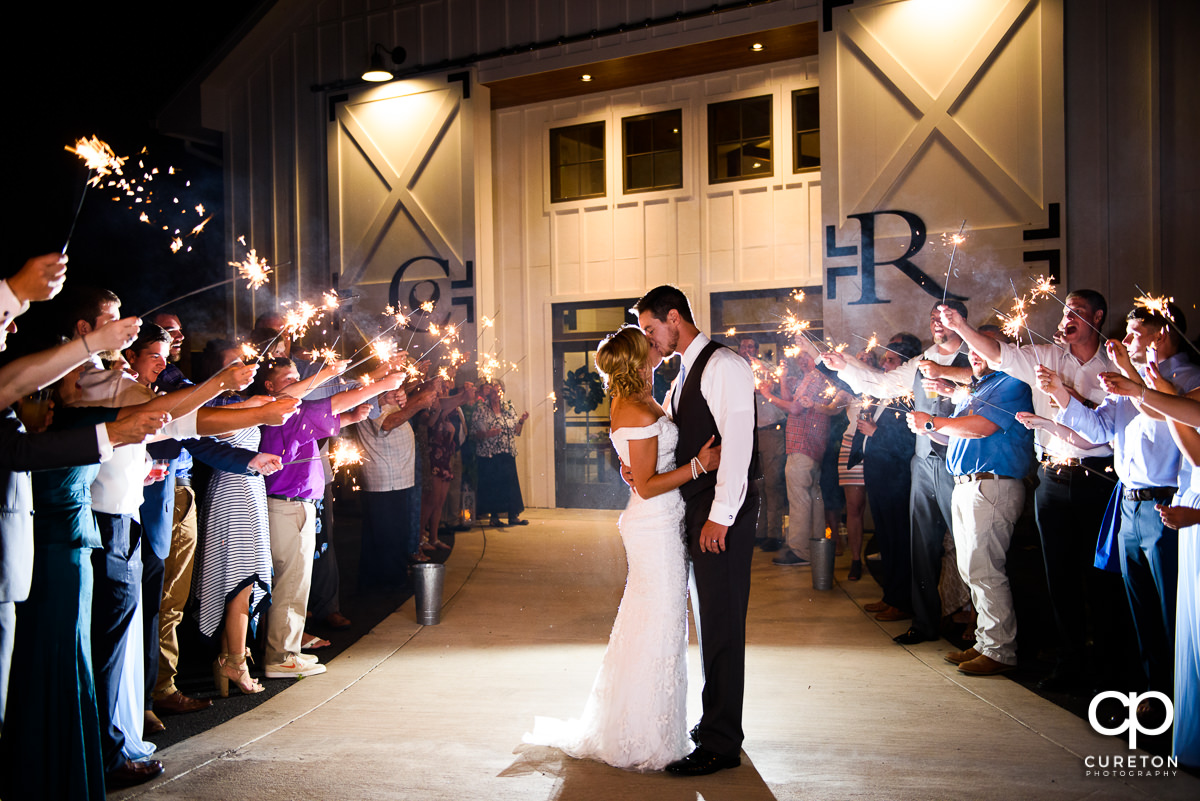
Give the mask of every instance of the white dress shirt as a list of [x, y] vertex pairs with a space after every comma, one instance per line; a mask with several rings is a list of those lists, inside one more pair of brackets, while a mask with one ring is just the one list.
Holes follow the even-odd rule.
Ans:
[[[93, 511], [115, 515], [128, 515], [140, 521], [139, 511], [143, 500], [143, 483], [152, 466], [143, 443], [112, 449], [112, 457], [102, 463], [100, 471], [91, 486]], [[82, 396], [73, 406], [100, 406], [117, 408], [144, 403], [157, 397], [154, 392], [120, 370], [102, 370], [93, 363], [94, 368], [84, 372], [79, 381]], [[157, 438], [196, 438], [196, 413], [192, 412], [169, 423], [161, 431]]]
[[[753, 453], [755, 418], [755, 393], [753, 373], [749, 365], [731, 349], [722, 347], [713, 353], [701, 377], [700, 389], [721, 435], [721, 461], [717, 471], [715, 493], [708, 520], [726, 526], [732, 524], [746, 496], [749, 467]], [[672, 413], [678, 393], [682, 391], [682, 377], [687, 375], [701, 352], [710, 340], [700, 332], [683, 353], [681, 374], [673, 384], [666, 412]]]
[[[1104, 347], [1100, 346], [1089, 361], [1082, 363], [1069, 350], [1048, 344], [1019, 346], [1008, 343], [999, 343], [1001, 348], [1000, 360], [988, 362], [991, 369], [1001, 371], [1030, 385], [1033, 389], [1034, 413], [1051, 420], [1055, 420], [1060, 409], [1051, 403], [1051, 397], [1037, 388], [1036, 367], [1040, 364], [1056, 372], [1064, 384], [1097, 406], [1104, 402], [1107, 394], [1099, 379], [1099, 373], [1115, 371], [1116, 367], [1108, 357]], [[1110, 457], [1114, 452], [1108, 443], [1085, 449], [1074, 447], [1056, 435], [1040, 429], [1036, 431], [1039, 458], [1048, 455], [1058, 458]]]
[[24, 313], [30, 306], [28, 301], [22, 302], [18, 300], [8, 284], [7, 280], [0, 280], [0, 351], [5, 350], [8, 327], [14, 319]]

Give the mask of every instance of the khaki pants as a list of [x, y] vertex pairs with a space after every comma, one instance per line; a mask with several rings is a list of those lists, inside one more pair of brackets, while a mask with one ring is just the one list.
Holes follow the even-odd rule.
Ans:
[[197, 542], [197, 517], [194, 491], [189, 487], [176, 486], [175, 493], [172, 538], [169, 555], [163, 561], [164, 581], [159, 616], [159, 658], [158, 675], [153, 694], [154, 699], [161, 699], [176, 693], [175, 680], [179, 658], [179, 645], [176, 630], [183, 617], [183, 609], [190, 593]]
[[1016, 665], [1016, 620], [1011, 590], [1006, 572], [1006, 558], [1014, 526], [1023, 508], [1025, 488], [1022, 481], [1008, 478], [987, 478], [955, 486], [952, 495], [952, 523], [959, 573], [968, 586], [977, 614], [976, 651], [1006, 665]]
[[266, 660], [267, 664], [279, 664], [287, 659], [288, 654], [297, 654], [301, 652], [307, 605], [311, 582], [316, 537], [315, 524], [315, 506], [310, 503], [267, 498], [273, 570], [272, 596], [268, 617]]
[[821, 462], [801, 453], [788, 454], [785, 470], [789, 510], [789, 524], [786, 539], [787, 547], [803, 559], [810, 559], [810, 538], [823, 536], [825, 526], [824, 515], [824, 505], [820, 489], [820, 476]]

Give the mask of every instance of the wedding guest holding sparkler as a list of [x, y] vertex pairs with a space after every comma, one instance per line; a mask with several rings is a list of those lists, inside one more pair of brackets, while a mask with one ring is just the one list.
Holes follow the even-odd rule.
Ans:
[[[1051, 673], [1036, 685], [1040, 691], [1062, 691], [1088, 688], [1086, 644], [1090, 636], [1100, 650], [1094, 663], [1107, 669], [1119, 664], [1119, 647], [1111, 636], [1111, 606], [1118, 601], [1108, 576], [1093, 570], [1095, 541], [1113, 485], [1105, 474], [1112, 467], [1112, 448], [1106, 443], [1095, 445], [1057, 435], [1052, 420], [1059, 409], [1044, 392], [1034, 393], [1034, 417], [1021, 416], [1024, 424], [1037, 429], [1036, 450], [1040, 464], [1034, 502], [1049, 594], [1057, 632], [1056, 663]], [[1056, 372], [1070, 393], [1092, 408], [1103, 402], [1106, 394], [1099, 376], [1114, 369], [1102, 345], [1100, 333], [1107, 317], [1107, 303], [1100, 293], [1085, 289], [1068, 293], [1054, 339], [1060, 344], [1013, 344], [988, 337], [975, 330], [952, 308], [942, 308], [942, 322], [988, 360], [988, 365], [1036, 388], [1039, 365]], [[938, 370], [925, 371], [930, 378], [938, 378]]]
[[[149, 472], [144, 445], [133, 445], [118, 452], [102, 465], [91, 487], [91, 504], [105, 549], [92, 554], [96, 583], [92, 620], [92, 643], [97, 692], [101, 699], [101, 739], [104, 749], [104, 767], [112, 783], [140, 782], [150, 778], [125, 757], [125, 735], [118, 717], [123, 678], [132, 663], [137, 675], [127, 692], [140, 693], [144, 685], [141, 660], [125, 660], [130, 627], [137, 616], [142, 571], [140, 527], [135, 526], [143, 499], [143, 487]], [[217, 415], [204, 418], [196, 412], [205, 401], [225, 390], [249, 384], [255, 369], [242, 365], [224, 371], [209, 385], [158, 397], [123, 370], [105, 370], [95, 363], [84, 363], [77, 383], [79, 393], [66, 404], [73, 407], [98, 406], [116, 408], [135, 406], [176, 415], [159, 436], [192, 438], [204, 427], [204, 434], [222, 432]], [[108, 290], [85, 288], [72, 291], [66, 316], [72, 335], [83, 340], [100, 326], [119, 317], [120, 300]], [[160, 339], [160, 351], [165, 354], [169, 337], [158, 326], [145, 325], [132, 347], [137, 354], [154, 338]], [[126, 728], [141, 729], [142, 720], [125, 722]], [[141, 731], [132, 731], [131, 744], [140, 739]], [[136, 705], [141, 711], [143, 698]]]
[[[268, 678], [305, 677], [326, 671], [316, 658], [301, 653], [315, 547], [316, 501], [323, 497], [325, 484], [317, 440], [337, 435], [343, 426], [363, 421], [369, 412], [368, 400], [401, 386], [404, 374], [395, 371], [368, 385], [338, 393], [328, 398], [302, 402], [299, 413], [280, 426], [262, 428], [261, 450], [282, 456], [283, 469], [267, 478], [266, 485], [274, 579], [272, 603], [268, 615], [266, 674]], [[289, 359], [269, 361], [258, 383], [267, 394], [276, 395], [285, 392], [302, 396], [319, 385], [324, 370], [301, 385], [298, 370]], [[336, 375], [348, 366], [344, 361], [329, 366]]]
[[1025, 499], [1024, 480], [1032, 468], [1033, 434], [1014, 417], [1019, 412], [1032, 412], [1032, 390], [1027, 384], [990, 368], [982, 355], [971, 349], [969, 357], [974, 378], [969, 392], [957, 403], [952, 417], [944, 417], [918, 411], [907, 414], [909, 428], [923, 437], [939, 433], [948, 436], [947, 466], [955, 484], [951, 501], [952, 523], [959, 573], [968, 586], [977, 614], [974, 647], [946, 654], [945, 659], [966, 675], [987, 676], [1010, 672], [1016, 665], [1016, 617], [1006, 568], [1007, 551]]
[[810, 538], [821, 537], [824, 527], [824, 512], [819, 479], [820, 467], [826, 445], [830, 417], [838, 413], [837, 402], [825, 394], [830, 385], [824, 375], [816, 369], [810, 345], [805, 342], [794, 357], [784, 362], [785, 371], [780, 381], [780, 395], [775, 395], [769, 387], [757, 386], [758, 392], [769, 402], [787, 413], [785, 448], [788, 454], [785, 470], [789, 508], [789, 523], [786, 535], [786, 548], [771, 561], [778, 566], [810, 566]]
[[[29, 493], [30, 478], [27, 472], [33, 465], [25, 448], [31, 442], [12, 405], [19, 398], [42, 390], [91, 358], [91, 352], [86, 344], [82, 349], [79, 342], [68, 342], [12, 361], [0, 369], [0, 407], [4, 410], [0, 422], [0, 435], [3, 439], [5, 460], [0, 463], [0, 488], [4, 488], [4, 514], [0, 515], [0, 726], [3, 722], [16, 621], [15, 604], [28, 595], [33, 567], [33, 534]], [[124, 347], [135, 337], [140, 323], [135, 317], [111, 322], [93, 332], [92, 345], [105, 350]], [[17, 282], [17, 291], [24, 297], [48, 297], [55, 282], [59, 282], [57, 271], [38, 270], [43, 289], [35, 291], [24, 288]], [[73, 458], [64, 462], [57, 448], [43, 454], [50, 459], [48, 467], [74, 463]], [[45, 420], [37, 420], [35, 430], [40, 431], [45, 425]], [[6, 347], [6, 339], [0, 335], [0, 352]], [[44, 412], [47, 406], [39, 404], [36, 408]], [[22, 274], [30, 269], [28, 263]]]
[[453, 456], [458, 449], [457, 430], [451, 417], [467, 399], [467, 394], [448, 395], [444, 379], [437, 378], [432, 382], [436, 388], [437, 401], [429, 406], [427, 414], [430, 473], [423, 489], [421, 504], [421, 551], [431, 552], [437, 549], [449, 550], [451, 546], [441, 541], [438, 536], [443, 508], [453, 477]]
[[409, 396], [402, 388], [380, 395], [380, 416], [362, 421], [353, 431], [366, 456], [359, 469], [364, 491], [360, 495], [363, 506], [363, 524], [358, 578], [360, 590], [408, 586], [408, 560], [419, 556], [419, 531], [409, 523], [415, 516], [412, 509], [422, 501], [416, 489], [416, 450], [411, 418], [437, 403], [436, 381], [423, 384]]
[[[477, 492], [478, 516], [490, 515], [490, 524], [495, 527], [527, 525], [528, 521], [519, 518], [524, 506], [515, 463], [515, 439], [521, 435], [524, 424], [530, 415], [527, 411], [518, 417], [510, 404], [504, 400], [503, 384], [498, 379], [483, 383], [478, 391], [480, 402], [475, 405], [472, 423], [475, 436], [480, 482]], [[507, 523], [500, 522], [500, 513], [507, 513]]]
[[[275, 401], [261, 397], [256, 404], [220, 404], [220, 398], [209, 401], [208, 407], [220, 407], [220, 416], [234, 429], [228, 442], [207, 438], [159, 442], [147, 446], [148, 454], [166, 465], [163, 479], [144, 486], [140, 522], [144, 542], [150, 546], [143, 549], [142, 605], [146, 654], [145, 732], [151, 734], [166, 728], [157, 715], [193, 713], [211, 706], [211, 700], [186, 697], [175, 685], [179, 652], [176, 629], [183, 616], [183, 607], [190, 593], [197, 540], [197, 518], [195, 496], [191, 488], [192, 454], [215, 469], [213, 484], [229, 473], [262, 485], [261, 476], [279, 469], [279, 457], [256, 452], [258, 425], [279, 425], [298, 405], [294, 398]], [[164, 329], [146, 346], [126, 352], [141, 383], [163, 392], [195, 387], [171, 362], [170, 349], [182, 340], [182, 335]], [[235, 537], [212, 537], [223, 546], [220, 558], [230, 564], [238, 564]], [[227, 341], [223, 359], [212, 365], [214, 375], [227, 365], [239, 362], [239, 352]], [[246, 497], [236, 510], [240, 519], [252, 523], [256, 507]], [[210, 636], [213, 629], [205, 630], [205, 608], [201, 607], [201, 631]], [[233, 622], [227, 635], [236, 641], [237, 625]], [[246, 625], [240, 627], [244, 645]], [[178, 327], [178, 318], [168, 314], [174, 324]], [[243, 443], [248, 447], [236, 447], [233, 442]]]
[[[1167, 422], [1143, 412], [1140, 399], [1110, 394], [1097, 409], [1089, 409], [1071, 394], [1056, 373], [1043, 366], [1038, 368], [1039, 388], [1052, 396], [1061, 409], [1055, 420], [1079, 433], [1089, 443], [1113, 442], [1115, 472], [1120, 479], [1119, 524], [1114, 519], [1116, 541], [1111, 552], [1120, 554], [1119, 560], [1140, 648], [1143, 688], [1169, 693], [1173, 686], [1172, 642], [1174, 637], [1178, 559], [1178, 536], [1165, 526], [1155, 505], [1172, 501], [1180, 487], [1190, 487], [1191, 464], [1182, 458]], [[1163, 312], [1138, 305], [1126, 317], [1126, 337], [1121, 341], [1109, 340], [1107, 353], [1125, 377], [1142, 385], [1141, 373], [1152, 362], [1157, 362], [1158, 373], [1183, 394], [1200, 387], [1200, 368], [1188, 360], [1183, 335], [1187, 323], [1177, 306], [1164, 304]]]
[[[863, 462], [864, 433], [858, 427], [870, 405], [865, 398], [856, 397], [845, 390], [834, 395], [834, 404], [845, 409], [848, 419], [855, 424], [847, 426], [837, 447], [836, 472], [838, 485], [843, 494], [848, 545], [851, 552], [851, 562], [847, 580], [856, 581], [861, 579], [862, 571], [864, 518], [867, 504]], [[877, 619], [884, 620], [895, 620], [906, 619], [908, 614], [897, 608], [886, 606], [875, 610]], [[872, 350], [866, 349], [857, 354], [856, 359], [874, 369], [880, 365]]]
[[[904, 619], [910, 616], [912, 592], [910, 553], [911, 549], [911, 533], [908, 508], [911, 485], [910, 465], [915, 451], [916, 438], [907, 425], [905, 413], [893, 406], [881, 402], [866, 406], [858, 421], [848, 461], [853, 462], [856, 454], [863, 464], [866, 490], [875, 526], [875, 536], [880, 549], [883, 596], [876, 617], [882, 620]], [[880, 359], [882, 370], [890, 372], [921, 353], [920, 342], [892, 340]]]
[[[91, 799], [101, 801], [105, 796], [106, 775], [90, 640], [92, 627], [93, 551], [101, 549], [101, 539], [91, 507], [91, 486], [103, 460], [159, 431], [170, 416], [161, 410], [103, 409], [77, 428], [64, 425], [64, 415], [58, 415], [49, 433], [19, 436], [9, 417], [1, 431], [4, 468], [39, 468], [35, 473], [16, 476], [25, 519], [33, 511], [27, 598], [20, 603], [13, 664], [13, 686], [21, 688], [8, 705], [0, 738], [0, 797], [11, 799]], [[123, 758], [118, 770], [109, 772], [110, 786], [148, 780], [162, 772], [161, 762], [127, 763]], [[54, 388], [56, 402], [63, 405], [77, 396], [81, 367], [74, 368]], [[0, 516], [0, 536], [4, 536], [3, 565], [19, 554], [10, 538], [13, 514]], [[106, 338], [113, 326], [101, 326], [86, 340], [94, 347], [119, 348], [122, 339]]]
[[[766, 399], [762, 393], [755, 393], [758, 451], [758, 463], [762, 472], [758, 493], [761, 500], [755, 545], [768, 552], [779, 550], [782, 545], [784, 515], [787, 511], [786, 456], [786, 412]], [[776, 368], [759, 357], [759, 344], [753, 336], [742, 336], [738, 343], [738, 353], [752, 368], [756, 385], [763, 384], [772, 390], [777, 386], [779, 377]]]
[[1179, 530], [1179, 569], [1176, 614], [1173, 752], [1182, 764], [1195, 768], [1200, 766], [1200, 468], [1200, 390], [1193, 390], [1185, 396], [1179, 396], [1174, 385], [1164, 379], [1154, 363], [1147, 363], [1143, 385], [1121, 375], [1109, 373], [1101, 377], [1110, 394], [1139, 399], [1143, 411], [1164, 416], [1170, 421], [1172, 434], [1190, 468], [1190, 484], [1185, 488], [1181, 482], [1180, 493], [1170, 504], [1158, 503], [1157, 508], [1165, 526]]
[[[939, 435], [918, 437], [911, 467], [912, 482], [909, 505], [911, 528], [912, 603], [913, 621], [908, 630], [894, 638], [897, 643], [907, 645], [938, 639], [942, 612], [939, 584], [946, 532], [950, 530], [951, 511], [950, 504], [954, 484], [946, 467], [947, 437]], [[961, 337], [943, 325], [936, 303], [930, 310], [929, 323], [934, 343], [918, 358], [911, 359], [889, 373], [873, 371], [856, 361], [835, 353], [824, 354], [822, 358], [855, 392], [886, 400], [901, 399], [912, 404], [915, 411], [942, 417], [952, 414], [953, 405], [947, 397], [925, 390], [919, 368], [925, 362], [963, 367], [969, 364]], [[960, 301], [948, 300], [944, 305], [951, 306], [966, 319], [967, 309]]]

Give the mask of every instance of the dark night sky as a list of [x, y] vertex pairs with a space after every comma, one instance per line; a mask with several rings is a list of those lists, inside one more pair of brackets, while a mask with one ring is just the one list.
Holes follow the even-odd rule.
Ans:
[[[224, 277], [221, 168], [185, 152], [181, 142], [159, 134], [153, 127], [154, 116], [254, 10], [256, 3], [233, 0], [202, 5], [137, 1], [93, 5], [43, 2], [21, 12], [4, 33], [9, 93], [8, 133], [9, 195], [17, 204], [9, 213], [0, 276], [14, 272], [30, 256], [62, 249], [87, 173], [81, 161], [63, 148], [78, 138], [95, 135], [109, 143], [119, 156], [131, 156], [125, 175], [135, 174], [139, 150], [147, 146], [146, 166], [177, 167], [180, 177], [159, 176], [146, 187], [181, 200], [163, 215], [190, 227], [200, 221], [195, 213], [179, 216], [175, 209], [202, 203], [214, 217], [200, 237], [187, 240], [194, 252], [171, 254], [168, 233], [138, 221], [138, 213], [112, 201], [113, 190], [88, 189], [69, 247], [68, 283], [89, 283], [113, 289], [122, 297], [125, 313], [140, 313], [158, 302]], [[200, 302], [220, 305], [224, 295], [220, 289], [199, 297]], [[73, 11], [80, 7], [92, 9], [88, 18]]]

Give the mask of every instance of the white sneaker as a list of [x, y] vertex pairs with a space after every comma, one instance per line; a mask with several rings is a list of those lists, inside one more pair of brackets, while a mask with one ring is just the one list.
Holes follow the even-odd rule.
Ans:
[[315, 657], [306, 657], [306, 655], [288, 654], [288, 658], [284, 662], [277, 664], [269, 664], [265, 666], [265, 675], [269, 678], [298, 678], [321, 674], [326, 672], [326, 666], [319, 663]]

